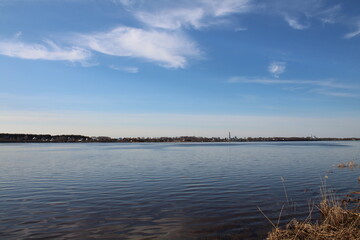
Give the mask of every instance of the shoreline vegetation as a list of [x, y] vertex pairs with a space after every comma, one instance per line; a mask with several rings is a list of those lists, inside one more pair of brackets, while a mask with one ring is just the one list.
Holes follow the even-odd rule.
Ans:
[[[274, 228], [268, 233], [266, 240], [304, 240], [308, 239], [315, 240], [326, 240], [330, 239], [335, 240], [360, 240], [360, 191], [353, 191], [341, 200], [331, 191], [327, 190], [326, 183], [327, 175], [325, 178], [320, 189], [322, 200], [318, 204], [311, 207], [308, 217], [304, 220], [300, 221], [293, 219], [284, 227], [279, 227], [279, 220], [277, 225], [267, 218]], [[336, 166], [339, 168], [346, 168], [353, 169], [359, 166], [354, 160], [346, 163], [341, 163]], [[318, 210], [320, 214], [318, 219], [313, 219], [312, 214], [315, 207]], [[360, 182], [360, 177], [358, 179]]]
[[234, 137], [229, 138], [211, 137], [184, 136], [174, 137], [133, 137], [113, 138], [105, 136], [97, 136], [69, 135], [61, 135], [39, 134], [20, 134], [0, 133], [0, 143], [23, 143], [30, 142], [34, 143], [51, 142], [65, 143], [66, 142], [118, 142], [122, 143], [141, 142], [267, 142], [290, 141], [359, 141], [360, 139], [356, 137], [342, 138], [331, 138], [333, 137], [320, 138], [312, 136], [310, 137], [246, 137], [242, 138]]
[[349, 209], [341, 201], [329, 198], [324, 198], [317, 208], [320, 210], [320, 219], [315, 221], [311, 219], [311, 212], [309, 213], [309, 217], [303, 221], [298, 221], [294, 219], [287, 224], [285, 228], [279, 228], [277, 225], [272, 230], [268, 235], [266, 239], [269, 240], [303, 240], [307, 239], [326, 240], [330, 239], [337, 240], [356, 240], [360, 239], [360, 205]]
[[[274, 228], [268, 233], [266, 240], [304, 240], [308, 239], [315, 240], [326, 240], [330, 239], [335, 240], [360, 240], [360, 198], [352, 198], [347, 194], [347, 198], [342, 200], [336, 199], [335, 195], [327, 192], [325, 188], [322, 188], [322, 201], [317, 206], [312, 207], [308, 216], [305, 220], [301, 221], [294, 219], [289, 222], [286, 226], [281, 228], [270, 221]], [[320, 213], [319, 219], [312, 219], [312, 215], [314, 208], [317, 208]], [[359, 196], [360, 192], [352, 192], [353, 195]]]

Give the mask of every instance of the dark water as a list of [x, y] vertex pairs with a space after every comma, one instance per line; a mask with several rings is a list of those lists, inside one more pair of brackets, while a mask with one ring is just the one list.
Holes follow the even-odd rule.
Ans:
[[150, 144], [0, 144], [0, 239], [98, 239], [263, 239], [271, 228], [270, 224], [260, 212], [258, 207], [276, 223], [281, 208], [285, 204], [280, 224], [284, 224], [294, 217], [305, 218], [309, 212], [309, 204], [319, 201], [319, 189], [325, 176], [327, 186], [336, 190], [339, 196], [359, 189], [357, 178], [360, 174], [360, 169], [339, 169], [333, 166], [337, 163], [360, 159], [360, 142], [287, 142], [283, 143], [183, 144], [160, 143]]

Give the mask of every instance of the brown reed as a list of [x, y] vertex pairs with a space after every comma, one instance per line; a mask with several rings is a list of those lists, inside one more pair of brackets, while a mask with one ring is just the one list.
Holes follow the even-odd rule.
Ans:
[[[267, 240], [345, 240], [360, 240], [360, 204], [351, 209], [347, 209], [343, 202], [335, 199], [335, 195], [328, 194], [324, 186], [322, 189], [322, 200], [318, 206], [317, 206], [320, 212], [320, 218], [316, 221], [311, 221], [309, 217], [304, 221], [301, 222], [294, 219], [282, 229], [276, 226], [273, 229], [267, 236]], [[309, 215], [311, 215], [311, 211]]]

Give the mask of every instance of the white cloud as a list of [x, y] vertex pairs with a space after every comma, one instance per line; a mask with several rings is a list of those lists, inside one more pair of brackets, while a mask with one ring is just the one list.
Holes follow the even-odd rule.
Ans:
[[299, 20], [293, 17], [288, 16], [290, 15], [285, 14], [284, 18], [285, 20], [289, 25], [291, 27], [294, 29], [298, 30], [302, 30], [306, 29], [310, 27], [310, 24], [308, 23], [300, 23]]
[[280, 74], [284, 73], [284, 72], [286, 68], [286, 63], [284, 62], [272, 62], [268, 67], [268, 71], [272, 74], [277, 78], [278, 78]]
[[132, 5], [138, 7], [134, 7], [130, 10], [138, 20], [151, 27], [167, 29], [192, 28], [199, 29], [214, 24], [223, 23], [223, 21], [218, 21], [218, 19], [234, 14], [247, 12], [252, 9], [251, 0], [224, 0], [220, 1], [216, 0], [186, 0], [181, 2], [169, 1], [159, 1], [155, 2], [151, 1], [142, 1], [142, 4], [136, 5], [134, 0], [133, 2], [126, 1], [122, 3], [128, 7]]
[[323, 23], [333, 24], [337, 22], [339, 19], [340, 12], [341, 8], [341, 4], [339, 4], [334, 6], [333, 6], [324, 10], [318, 11], [320, 12], [315, 13], [315, 16], [320, 19]]
[[331, 5], [328, 1], [322, 0], [308, 0], [304, 1], [294, 0], [270, 0], [264, 2], [263, 14], [265, 12], [281, 16], [288, 24], [292, 28], [298, 30], [302, 30], [307, 29], [311, 27], [311, 22], [314, 20], [320, 21], [325, 24], [332, 24], [342, 20], [340, 15], [341, 9], [341, 4]]
[[113, 65], [111, 65], [108, 67], [114, 70], [121, 71], [122, 71], [130, 73], [138, 73], [139, 71], [138, 67], [128, 67], [130, 66], [125, 67], [121, 67]]
[[245, 27], [238, 27], [233, 30], [236, 32], [245, 31], [249, 30]]
[[124, 5], [127, 6], [129, 6], [133, 4], [134, 0], [114, 0], [115, 4], [117, 2], [119, 2]]
[[211, 14], [215, 16], [224, 16], [235, 13], [242, 13], [247, 12], [252, 8], [251, 1], [249, 0], [224, 0], [220, 1], [216, 0], [201, 0], [200, 2], [205, 5], [204, 6], [204, 7], [209, 9]]
[[6, 56], [24, 59], [42, 60], [46, 60], [78, 62], [86, 62], [91, 56], [90, 52], [82, 48], [73, 46], [74, 47], [66, 47], [64, 48], [59, 46], [53, 42], [48, 40], [44, 41], [46, 44], [30, 44], [15, 40], [11, 41], [0, 41], [0, 54]]
[[273, 84], [294, 85], [308, 85], [319, 86], [328, 88], [343, 89], [358, 89], [358, 86], [342, 84], [332, 80], [287, 80], [273, 79], [263, 78], [243, 77], [232, 77], [227, 81], [230, 83], [243, 83], [264, 84]]
[[335, 97], [352, 98], [359, 98], [360, 96], [359, 94], [355, 94], [347, 92], [330, 91], [322, 89], [316, 89], [311, 92], [315, 92], [323, 95]]
[[[27, 59], [61, 60], [75, 62], [80, 62], [84, 65], [89, 65], [88, 60], [92, 55], [90, 50], [114, 56], [138, 58], [157, 63], [162, 66], [170, 68], [183, 68], [187, 65], [190, 58], [200, 56], [201, 52], [195, 42], [183, 33], [185, 28], [200, 29], [216, 24], [224, 24], [234, 23], [229, 16], [248, 12], [267, 13], [283, 17], [293, 29], [305, 29], [310, 27], [310, 20], [315, 18], [326, 23], [334, 23], [337, 15], [341, 8], [341, 4], [330, 7], [325, 5], [323, 0], [309, 0], [304, 2], [296, 0], [272, 0], [258, 5], [255, 0], [187, 0], [177, 1], [159, 0], [155, 1], [147, 0], [113, 0], [114, 3], [121, 4], [140, 21], [146, 25], [146, 29], [127, 27], [119, 27], [110, 31], [91, 34], [79, 34], [70, 42], [76, 46], [63, 47], [47, 40], [44, 44], [28, 44], [20, 41], [21, 32], [17, 33], [11, 41], [0, 41], [0, 54], [15, 57]], [[278, 62], [268, 67], [270, 71], [276, 78], [285, 71], [286, 64]], [[356, 31], [347, 34], [344, 38], [350, 38], [360, 34], [360, 23]], [[236, 31], [243, 31], [247, 28], [238, 27], [234, 24], [232, 29]]]
[[21, 37], [22, 36], [22, 32], [20, 31], [18, 32], [14, 35], [15, 39], [17, 39]]
[[348, 39], [351, 38], [355, 37], [359, 35], [360, 35], [360, 20], [356, 22], [355, 26], [356, 30], [345, 35], [344, 38]]
[[201, 21], [205, 14], [203, 9], [199, 8], [195, 8], [193, 9], [177, 9], [165, 10], [162, 12], [156, 14], [148, 12], [140, 12], [136, 13], [137, 18], [141, 21], [153, 27], [161, 28], [166, 29], [177, 29], [182, 27], [191, 26], [198, 29], [204, 26], [204, 25]]
[[345, 35], [344, 37], [348, 39], [351, 38], [352, 38], [359, 35], [360, 33], [360, 28], [357, 30], [352, 32]]
[[116, 56], [139, 58], [158, 63], [162, 66], [170, 68], [184, 68], [188, 62], [188, 58], [200, 56], [201, 53], [194, 42], [189, 39], [183, 34], [174, 32], [151, 30], [145, 30], [137, 28], [125, 27], [121, 26], [110, 31], [91, 34], [84, 34], [75, 36], [72, 40], [74, 43], [84, 47], [104, 54]]
[[228, 79], [228, 83], [246, 83], [253, 84], [276, 85], [293, 85], [290, 87], [285, 87], [281, 89], [288, 91], [306, 91], [309, 93], [314, 93], [329, 96], [335, 97], [356, 98], [360, 98], [360, 95], [349, 92], [337, 91], [337, 89], [341, 89], [350, 91], [355, 89], [359, 89], [359, 86], [351, 85], [341, 84], [332, 80], [285, 80], [275, 79], [243, 77], [232, 77]]
[[267, 84], [301, 84], [308, 83], [309, 85], [309, 81], [290, 80], [271, 79], [263, 78], [242, 77], [241, 77], [233, 77], [229, 78], [228, 82], [233, 83], [248, 83]]
[[[145, 0], [118, 0], [139, 20], [145, 24], [152, 27], [168, 29], [191, 28], [197, 29], [209, 26], [219, 22], [218, 20], [234, 14], [249, 13], [247, 12], [257, 13], [279, 15], [293, 28], [299, 30], [307, 29], [311, 26], [310, 21], [315, 19], [327, 24], [331, 24], [339, 21], [341, 8], [341, 4], [333, 5], [329, 5], [325, 0], [308, 0], [304, 1], [294, 0], [268, 0], [261, 3], [255, 0], [185, 0], [177, 1], [159, 0], [155, 1]], [[227, 21], [219, 21], [223, 23]]]

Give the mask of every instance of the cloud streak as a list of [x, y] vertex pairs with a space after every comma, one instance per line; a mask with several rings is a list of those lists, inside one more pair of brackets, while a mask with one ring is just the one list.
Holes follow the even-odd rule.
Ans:
[[338, 4], [315, 13], [314, 15], [321, 21], [324, 23], [331, 24], [332, 24], [336, 23], [339, 19], [340, 18], [341, 4]]
[[114, 70], [121, 71], [129, 73], [138, 73], [139, 71], [138, 67], [128, 67], [130, 66], [125, 67], [121, 67], [113, 65], [111, 65], [108, 67]]
[[314, 89], [316, 90], [312, 90], [312, 92], [315, 92], [323, 95], [335, 97], [352, 98], [360, 98], [360, 96], [359, 94], [355, 94], [347, 92], [330, 91], [322, 89]]
[[350, 89], [359, 88], [356, 86], [343, 84], [330, 80], [284, 80], [276, 79], [260, 78], [238, 77], [232, 77], [227, 81], [230, 83], [240, 83], [265, 84], [270, 85], [268, 84], [297, 85], [309, 85], [325, 87], [329, 88], [344, 89]]
[[185, 8], [181, 9], [177, 9], [165, 10], [156, 14], [148, 12], [140, 12], [136, 13], [137, 19], [146, 24], [152, 27], [158, 28], [169, 29], [173, 29], [171, 30], [178, 29], [184, 27], [192, 27], [198, 29], [206, 25], [201, 21], [205, 14], [204, 10], [200, 8], [188, 9]]
[[311, 27], [311, 22], [315, 20], [319, 21], [325, 24], [332, 24], [337, 22], [340, 18], [341, 5], [340, 4], [329, 6], [326, 1], [322, 0], [308, 0], [304, 1], [292, 0], [269, 0], [264, 3], [263, 11], [269, 12], [275, 15], [281, 16], [288, 25], [292, 28], [296, 30], [303, 30], [307, 29]]
[[61, 47], [53, 42], [48, 40], [44, 41], [45, 44], [31, 44], [22, 42], [17, 40], [11, 41], [6, 40], [4, 41], [0, 41], [0, 54], [5, 56], [24, 59], [41, 60], [63, 61], [78, 62], [82, 62], [84, 63], [91, 58], [92, 54], [86, 49], [74, 46], [70, 47]]
[[[304, 2], [295, 0], [272, 0], [260, 5], [254, 0], [189, 0], [175, 1], [161, 0], [157, 1], [143, 0], [113, 0], [124, 7], [139, 21], [141, 27], [134, 27], [120, 26], [108, 31], [91, 33], [75, 34], [70, 39], [70, 46], [59, 45], [46, 39], [43, 43], [28, 43], [18, 40], [21, 36], [21, 31], [11, 40], [0, 40], [0, 54], [15, 58], [78, 62], [85, 66], [92, 65], [87, 62], [93, 57], [92, 51], [113, 56], [135, 58], [156, 63], [165, 68], [185, 68], [189, 63], [190, 59], [198, 58], [203, 55], [197, 43], [186, 34], [185, 30], [197, 30], [217, 24], [230, 24], [234, 22], [230, 16], [248, 13], [269, 14], [283, 17], [290, 27], [299, 30], [310, 28], [310, 19], [316, 19], [326, 23], [335, 23], [341, 8], [341, 4], [326, 7], [323, 0], [309, 0]], [[274, 76], [278, 77], [286, 70], [286, 63], [273, 61], [267, 70]], [[360, 21], [358, 21], [355, 30], [345, 35], [344, 38], [352, 38], [360, 34]], [[247, 30], [247, 27], [237, 27], [235, 31]]]
[[284, 62], [275, 62], [277, 61], [270, 63], [270, 65], [268, 67], [268, 71], [272, 74], [277, 78], [283, 73], [285, 72], [286, 67], [286, 63]]
[[218, 19], [234, 14], [238, 14], [251, 11], [252, 7], [252, 0], [224, 0], [220, 1], [216, 0], [195, 0], [189, 1], [185, 0], [180, 2], [162, 1], [152, 2], [154, 1], [142, 1], [141, 7], [135, 3], [140, 1], [121, 1], [125, 6], [130, 7], [130, 10], [138, 20], [144, 24], [154, 28], [171, 29], [190, 28], [199, 29], [219, 22]]
[[108, 55], [124, 57], [128, 57], [144, 59], [151, 62], [156, 62], [163, 67], [172, 68], [184, 68], [187, 64], [189, 58], [195, 57], [199, 57], [201, 53], [196, 44], [183, 34], [179, 33], [165, 31], [149, 30], [121, 26], [109, 31], [90, 34], [79, 34], [75, 36], [71, 40], [73, 43], [100, 53]]
[[360, 98], [360, 95], [350, 92], [343, 91], [345, 90], [349, 91], [360, 88], [358, 86], [343, 84], [337, 82], [332, 80], [286, 80], [262, 78], [237, 77], [236, 77], [232, 77], [228, 79], [228, 83], [243, 83], [252, 84], [275, 85], [289, 85], [292, 87], [285, 87], [281, 89], [288, 91], [305, 91], [309, 93], [314, 93], [322, 95], [334, 97], [349, 98]]
[[355, 30], [351, 32], [346, 34], [344, 37], [344, 38], [349, 39], [357, 36], [360, 35], [360, 20], [358, 20], [355, 24]]
[[288, 15], [286, 13], [284, 18], [285, 20], [289, 25], [291, 27], [294, 29], [298, 30], [302, 30], [306, 29], [310, 27], [310, 24], [308, 23], [299, 23], [301, 22], [297, 19], [293, 17], [291, 17]]
[[[20, 35], [9, 40], [0, 40], [0, 54], [10, 57], [23, 59], [61, 61], [79, 62], [84, 66], [88, 66], [95, 65], [88, 62], [93, 56], [93, 51], [112, 56], [137, 58], [156, 63], [163, 67], [170, 68], [185, 68], [190, 58], [198, 58], [202, 54], [196, 43], [190, 39], [183, 33], [179, 31], [155, 30], [157, 29], [144, 30], [144, 29], [121, 26], [109, 31], [85, 34], [74, 34], [65, 38], [67, 43], [70, 47], [61, 46], [50, 40], [44, 40], [42, 44], [34, 43], [27, 43], [19, 40]], [[120, 70], [132, 73], [136, 73], [139, 69], [125, 67]]]
[[233, 21], [229, 18], [227, 22], [225, 18], [235, 14], [253, 13], [260, 14], [268, 14], [280, 16], [286, 21], [291, 28], [298, 30], [304, 30], [311, 27], [311, 20], [318, 20], [325, 24], [335, 24], [340, 18], [341, 4], [329, 6], [324, 0], [309, 0], [305, 1], [289, 0], [270, 0], [260, 4], [255, 0], [191, 0], [173, 1], [161, 0], [157, 1], [141, 0], [117, 0], [131, 12], [136, 19], [149, 27], [174, 30], [187, 28], [198, 29], [221, 23], [229, 23]]

